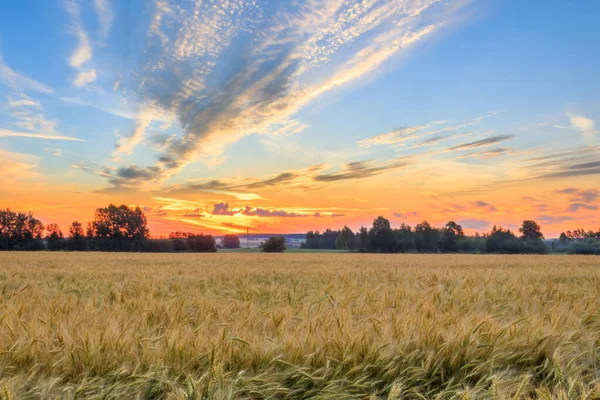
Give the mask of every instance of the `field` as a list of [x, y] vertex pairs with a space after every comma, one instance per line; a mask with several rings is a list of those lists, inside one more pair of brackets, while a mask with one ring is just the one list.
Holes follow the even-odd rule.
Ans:
[[205, 399], [453, 399], [600, 399], [600, 257], [562, 256], [295, 254], [189, 254], [0, 253], [0, 398]]

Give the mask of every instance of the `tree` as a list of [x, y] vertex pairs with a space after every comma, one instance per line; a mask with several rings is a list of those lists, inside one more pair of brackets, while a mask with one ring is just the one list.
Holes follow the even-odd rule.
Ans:
[[409, 225], [403, 223], [399, 229], [394, 230], [395, 251], [401, 253], [412, 252], [416, 250], [415, 243], [415, 234], [412, 229]]
[[415, 241], [416, 251], [421, 252], [434, 253], [438, 251], [439, 235], [439, 230], [433, 227], [432, 227], [430, 223], [426, 221], [422, 221], [420, 224], [416, 225], [415, 230]]
[[442, 230], [442, 237], [440, 245], [442, 251], [449, 252], [455, 252], [459, 250], [459, 239], [465, 238], [464, 232], [462, 226], [453, 221], [449, 221]]
[[560, 243], [564, 245], [567, 244], [567, 243], [569, 239], [565, 233], [566, 232], [562, 232], [560, 235], [559, 240]]
[[201, 235], [189, 235], [187, 239], [188, 245], [191, 251], [196, 252], [216, 252], [217, 250], [216, 246], [216, 242], [213, 236], [200, 234]]
[[394, 234], [389, 221], [385, 218], [380, 216], [373, 221], [373, 225], [369, 232], [369, 250], [380, 253], [380, 252], [389, 253], [394, 251]]
[[541, 231], [541, 226], [532, 220], [524, 220], [519, 230], [522, 234], [521, 238], [526, 239], [543, 239], [544, 237]]
[[515, 235], [508, 229], [504, 229], [501, 227], [496, 227], [495, 224], [490, 234], [488, 235], [486, 243], [486, 252], [491, 253], [518, 253], [519, 243]]
[[266, 240], [262, 245], [262, 252], [284, 252], [286, 249], [286, 244], [284, 236], [272, 236]]
[[149, 231], [147, 225], [147, 221], [144, 213], [140, 207], [131, 208], [125, 205], [118, 206], [112, 204], [103, 208], [98, 208], [95, 213], [95, 217], [92, 223], [93, 235], [96, 237], [105, 237], [117, 239], [145, 239], [149, 237]]
[[224, 248], [240, 248], [240, 240], [238, 236], [233, 234], [229, 234], [231, 235], [225, 235], [223, 238], [222, 243]]
[[86, 246], [86, 238], [84, 233], [83, 226], [79, 221], [73, 221], [69, 229], [69, 237], [70, 239], [67, 245], [69, 250], [78, 251], [85, 250]]
[[369, 248], [369, 234], [367, 228], [363, 226], [360, 227], [358, 235], [359, 237], [359, 250], [362, 252], [367, 252]]
[[344, 227], [337, 236], [335, 243], [336, 249], [343, 249], [348, 250], [352, 249], [353, 245], [354, 235], [353, 231], [347, 226]]
[[43, 248], [43, 244], [41, 241], [42, 234], [44, 230], [44, 225], [30, 213], [14, 212], [9, 209], [0, 210], [0, 249], [7, 250], [38, 250]]
[[46, 225], [46, 229], [47, 233], [46, 237], [48, 246], [48, 250], [53, 251], [62, 250], [66, 247], [62, 230], [60, 228], [57, 224], [54, 223]]

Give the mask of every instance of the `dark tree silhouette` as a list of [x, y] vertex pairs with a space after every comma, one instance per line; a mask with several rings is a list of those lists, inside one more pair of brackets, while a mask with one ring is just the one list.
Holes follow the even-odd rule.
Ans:
[[222, 243], [224, 248], [240, 248], [240, 240], [238, 236], [234, 234], [229, 234], [231, 235], [225, 235], [223, 238]]
[[286, 249], [285, 237], [281, 236], [272, 236], [265, 241], [262, 245], [262, 252], [284, 252]]
[[380, 215], [378, 218], [374, 220], [372, 228], [369, 231], [369, 247], [370, 251], [377, 252], [389, 253], [394, 251], [394, 233], [391, 228], [390, 221]]
[[52, 251], [65, 250], [66, 246], [62, 230], [60, 228], [57, 224], [51, 223], [46, 226], [47, 235], [46, 236], [48, 250]]
[[519, 229], [522, 235], [521, 237], [525, 239], [543, 239], [544, 237], [541, 231], [541, 226], [532, 220], [524, 220], [522, 225]]

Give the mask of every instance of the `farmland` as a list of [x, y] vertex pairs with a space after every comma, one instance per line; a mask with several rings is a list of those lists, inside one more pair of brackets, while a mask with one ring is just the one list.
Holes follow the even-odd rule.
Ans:
[[600, 398], [600, 258], [581, 256], [297, 254], [162, 254], [10, 252], [0, 257], [0, 398], [76, 398], [261, 399], [265, 398], [376, 399], [448, 398], [467, 399], [555, 399]]

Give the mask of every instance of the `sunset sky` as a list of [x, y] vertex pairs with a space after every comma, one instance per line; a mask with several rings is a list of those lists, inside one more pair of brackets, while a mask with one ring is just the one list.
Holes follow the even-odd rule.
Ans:
[[537, 219], [547, 237], [556, 237], [563, 229], [600, 228], [600, 1], [430, 0], [221, 0], [75, 0], [55, 1], [21, 0], [0, 3], [0, 207], [32, 212], [45, 223], [58, 222], [66, 233], [71, 220], [91, 220], [95, 208], [112, 203], [142, 206], [146, 211], [153, 237], [180, 230], [210, 233], [251, 232], [288, 233], [368, 225], [380, 214], [396, 225], [404, 222], [413, 225], [425, 219], [438, 226], [455, 219], [470, 233], [489, 231], [494, 224], [515, 229], [523, 219]]

